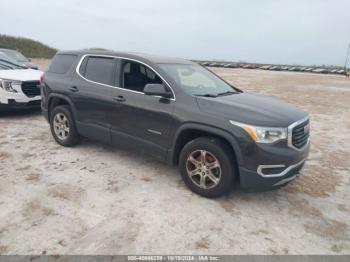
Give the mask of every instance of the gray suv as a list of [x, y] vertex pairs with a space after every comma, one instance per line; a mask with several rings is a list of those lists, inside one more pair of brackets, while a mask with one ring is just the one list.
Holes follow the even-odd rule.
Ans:
[[75, 146], [82, 136], [106, 143], [138, 150], [173, 165], [178, 165], [184, 182], [192, 191], [206, 197], [217, 197], [229, 192], [235, 183], [246, 189], [255, 190], [266, 190], [279, 187], [294, 179], [304, 164], [309, 152], [309, 119], [308, 114], [287, 103], [266, 96], [241, 91], [202, 66], [190, 61], [151, 55], [106, 51], [85, 50], [81, 51], [62, 51], [57, 53], [43, 77], [41, 85], [43, 114], [49, 122], [54, 139], [63, 146]]

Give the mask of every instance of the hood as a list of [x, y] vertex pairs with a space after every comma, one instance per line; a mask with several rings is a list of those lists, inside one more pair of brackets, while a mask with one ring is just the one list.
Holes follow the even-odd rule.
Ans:
[[12, 70], [0, 70], [0, 79], [5, 79], [21, 81], [39, 81], [41, 76], [43, 73], [43, 72], [39, 70], [27, 69], [14, 69]]
[[205, 97], [197, 97], [197, 101], [200, 109], [203, 112], [214, 116], [226, 118], [226, 119], [253, 125], [271, 127], [286, 127], [295, 122], [309, 115], [305, 112], [288, 103], [263, 95], [251, 93], [238, 93], [233, 95], [221, 96], [215, 98]]

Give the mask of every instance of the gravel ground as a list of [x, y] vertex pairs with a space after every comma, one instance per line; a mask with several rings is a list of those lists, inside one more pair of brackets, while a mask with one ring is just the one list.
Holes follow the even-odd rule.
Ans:
[[181, 180], [177, 168], [167, 166], [146, 156], [86, 140], [75, 148], [64, 148], [55, 143], [50, 133], [48, 125], [38, 111], [1, 114], [0, 119], [0, 254], [128, 254], [134, 253], [155, 254], [316, 254], [350, 254], [350, 169], [349, 165], [350, 147], [350, 80], [342, 76], [322, 75], [299, 73], [233, 69], [214, 69], [218, 74], [241, 89], [271, 95], [290, 102], [309, 112], [311, 116], [312, 147], [310, 155], [301, 176], [282, 189], [263, 193], [248, 193], [237, 190], [226, 197], [214, 200], [205, 199], [190, 192]]

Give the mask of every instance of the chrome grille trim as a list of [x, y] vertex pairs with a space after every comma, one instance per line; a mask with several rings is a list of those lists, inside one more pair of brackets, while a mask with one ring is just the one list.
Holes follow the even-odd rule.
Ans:
[[306, 117], [300, 120], [295, 122], [289, 126], [288, 127], [288, 137], [287, 135], [288, 146], [298, 151], [302, 151], [309, 145], [310, 141], [310, 134], [309, 137], [307, 139], [307, 141], [303, 147], [299, 148], [298, 148], [293, 145], [293, 140], [292, 142], [293, 136], [293, 129], [297, 126], [309, 120], [309, 116]]

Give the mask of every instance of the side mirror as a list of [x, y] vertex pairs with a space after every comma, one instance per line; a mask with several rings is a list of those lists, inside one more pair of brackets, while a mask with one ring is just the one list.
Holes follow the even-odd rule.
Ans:
[[27, 59], [29, 60], [27, 61], [32, 62], [32, 59], [30, 58]]
[[166, 88], [166, 87], [161, 84], [148, 84], [144, 87], [144, 91], [145, 95], [155, 96], [159, 96], [167, 98], [171, 97], [171, 92], [169, 92]]

